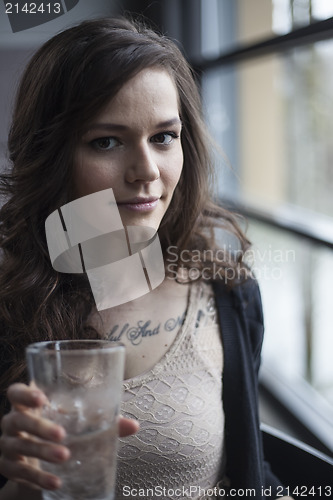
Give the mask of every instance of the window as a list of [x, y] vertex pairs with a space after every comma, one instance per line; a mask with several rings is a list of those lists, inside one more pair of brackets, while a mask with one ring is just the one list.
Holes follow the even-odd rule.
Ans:
[[194, 63], [202, 72], [202, 89], [207, 121], [216, 140], [226, 154], [227, 160], [217, 157], [219, 173], [218, 191], [222, 200], [235, 203], [250, 215], [249, 235], [254, 244], [249, 256], [261, 286], [266, 323], [266, 340], [263, 353], [263, 376], [275, 378], [277, 385], [281, 382], [304, 399], [309, 407], [318, 409], [318, 419], [313, 426], [327, 430], [322, 440], [333, 452], [332, 433], [333, 411], [333, 340], [331, 320], [330, 279], [333, 269], [333, 169], [333, 144], [331, 138], [333, 127], [333, 20], [333, 2], [321, 0], [246, 0], [209, 2], [209, 12], [205, 12], [208, 2], [202, 0], [201, 55]]

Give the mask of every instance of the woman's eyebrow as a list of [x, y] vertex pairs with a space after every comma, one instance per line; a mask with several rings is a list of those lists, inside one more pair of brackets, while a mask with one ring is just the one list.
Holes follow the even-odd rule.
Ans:
[[175, 117], [175, 118], [161, 122], [156, 125], [157, 128], [165, 128], [176, 125], [181, 125], [182, 123], [179, 117]]
[[[88, 126], [90, 127], [87, 127], [86, 132], [102, 130], [121, 131], [125, 131], [129, 129], [130, 129], [130, 127], [126, 125], [114, 123], [107, 122], [105, 123], [93, 123]], [[165, 128], [176, 125], [181, 125], [181, 121], [179, 117], [177, 117], [161, 122], [158, 123], [154, 126], [157, 128]]]

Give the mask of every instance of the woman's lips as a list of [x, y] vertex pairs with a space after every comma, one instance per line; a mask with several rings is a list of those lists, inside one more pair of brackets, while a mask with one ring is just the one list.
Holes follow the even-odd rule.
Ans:
[[144, 212], [145, 211], [149, 211], [153, 210], [157, 206], [159, 199], [158, 197], [154, 197], [150, 198], [136, 198], [122, 202], [118, 202], [118, 206], [124, 208], [134, 211]]

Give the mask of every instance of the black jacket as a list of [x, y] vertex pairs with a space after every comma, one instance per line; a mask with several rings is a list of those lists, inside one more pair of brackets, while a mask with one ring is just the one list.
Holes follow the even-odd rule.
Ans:
[[[258, 412], [258, 376], [264, 327], [260, 293], [256, 281], [250, 279], [241, 285], [237, 285], [228, 290], [224, 283], [213, 282], [213, 286], [220, 324], [224, 351], [223, 392], [222, 396], [225, 415], [225, 433], [227, 464], [227, 475], [230, 480], [232, 489], [255, 489], [255, 496], [251, 492], [251, 498], [259, 499], [266, 498], [263, 494], [263, 489], [271, 488], [272, 495], [267, 497], [275, 500], [277, 492], [276, 487], [281, 485], [278, 479], [272, 472], [268, 464], [264, 461], [262, 441]], [[278, 491], [281, 494], [281, 487]]]

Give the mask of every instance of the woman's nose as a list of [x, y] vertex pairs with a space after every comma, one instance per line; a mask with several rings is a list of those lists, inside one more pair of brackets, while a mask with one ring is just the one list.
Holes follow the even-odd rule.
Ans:
[[138, 182], [152, 182], [156, 180], [160, 177], [160, 172], [157, 164], [155, 160], [152, 152], [149, 147], [149, 144], [141, 145], [134, 150], [129, 164], [126, 170], [126, 180], [131, 183]]

